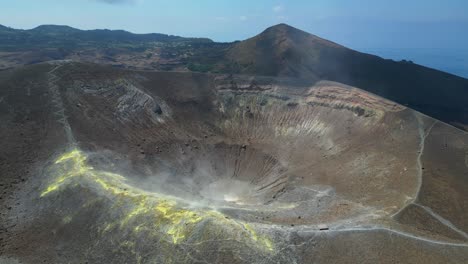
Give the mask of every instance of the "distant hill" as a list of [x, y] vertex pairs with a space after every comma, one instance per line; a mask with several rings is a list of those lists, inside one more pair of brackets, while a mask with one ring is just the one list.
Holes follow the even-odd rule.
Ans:
[[2, 25], [0, 25], [0, 32], [2, 32], [2, 33], [7, 31], [11, 31], [15, 29], [13, 29]]
[[205, 38], [185, 38], [177, 36], [156, 33], [146, 34], [135, 34], [121, 30], [109, 30], [105, 29], [89, 30], [81, 30], [67, 26], [55, 25], [42, 25], [30, 30], [17, 30], [5, 27], [0, 25], [0, 49], [14, 51], [38, 48], [73, 48], [81, 46], [122, 46], [125, 44], [143, 44], [153, 42], [181, 42], [185, 41], [196, 42], [212, 42], [212, 40]]
[[230, 43], [218, 43], [206, 38], [187, 38], [162, 34], [135, 34], [120, 30], [81, 30], [66, 26], [43, 25], [30, 30], [18, 30], [0, 26], [0, 69], [3, 69], [46, 61], [67, 59], [76, 61], [108, 64], [118, 67], [141, 70], [174, 71], [186, 71], [291, 77], [307, 80], [312, 84], [320, 80], [330, 80], [361, 88], [412, 108], [468, 131], [468, 80], [460, 77], [415, 64], [410, 61], [400, 61], [386, 60], [376, 56], [358, 52], [285, 24], [280, 24], [269, 28], [260, 34], [247, 40]]
[[328, 54], [335, 55], [346, 52], [346, 48], [334, 43], [320, 38], [284, 24], [280, 24], [269, 28], [257, 36], [235, 44], [227, 53], [227, 59], [234, 61], [239, 64], [241, 73], [253, 73], [265, 75], [283, 76], [298, 77], [310, 79], [315, 79], [319, 78], [323, 68], [333, 64], [324, 65], [329, 62], [323, 58]]
[[468, 124], [468, 80], [460, 77], [418, 65], [408, 61], [396, 62], [392, 60], [386, 60], [379, 57], [355, 51], [284, 24], [280, 24], [267, 29], [259, 35], [233, 45], [226, 54], [226, 63], [231, 65], [236, 64], [237, 73], [295, 77], [314, 81], [326, 79], [339, 82], [358, 87], [411, 107], [417, 110], [447, 122]]

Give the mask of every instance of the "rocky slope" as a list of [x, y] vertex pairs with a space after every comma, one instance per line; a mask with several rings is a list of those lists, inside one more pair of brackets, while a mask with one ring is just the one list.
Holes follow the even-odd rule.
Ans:
[[1, 200], [0, 260], [27, 263], [153, 263], [377, 263], [464, 263], [468, 261], [468, 192], [468, 135], [464, 132], [406, 107], [360, 89], [331, 81], [310, 82], [299, 79], [234, 75], [129, 71], [91, 64], [55, 62], [0, 72]]
[[185, 38], [160, 34], [133, 34], [128, 32], [103, 30], [84, 31], [64, 26], [43, 26], [30, 30], [16, 30], [4, 27], [0, 28], [0, 69], [53, 60], [69, 60], [105, 64], [132, 69], [147, 70], [184, 71], [259, 75], [300, 78], [313, 82], [325, 80], [338, 82], [357, 87], [410, 107], [428, 115], [466, 130], [468, 126], [468, 80], [446, 73], [421, 66], [408, 61], [397, 62], [358, 52], [284, 24], [280, 24], [267, 29], [259, 35], [243, 41], [231, 43], [216, 43], [206, 39]]

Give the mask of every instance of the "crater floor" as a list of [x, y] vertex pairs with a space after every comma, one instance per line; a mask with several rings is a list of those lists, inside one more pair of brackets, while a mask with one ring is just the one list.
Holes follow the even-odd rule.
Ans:
[[5, 223], [0, 260], [25, 263], [154, 263], [328, 263], [332, 260], [336, 263], [462, 263], [468, 261], [468, 177], [468, 135], [464, 132], [397, 104], [355, 88], [328, 81], [305, 83], [298, 80], [261, 77], [125, 71], [89, 64], [58, 62], [0, 72], [0, 84], [5, 87], [0, 95], [2, 138], [7, 139], [2, 153], [2, 181], [11, 186], [5, 189], [8, 198], [2, 199], [5, 209], [1, 216]]

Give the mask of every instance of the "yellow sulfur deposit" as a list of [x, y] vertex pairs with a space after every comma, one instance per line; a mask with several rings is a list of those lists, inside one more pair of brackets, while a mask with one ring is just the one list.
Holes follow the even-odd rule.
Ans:
[[[231, 219], [227, 219], [223, 214], [211, 209], [187, 209], [188, 204], [177, 198], [142, 190], [129, 185], [124, 177], [118, 174], [97, 170], [87, 164], [87, 158], [85, 154], [76, 148], [59, 157], [55, 162], [57, 174], [40, 195], [43, 197], [71, 186], [80, 185], [96, 190], [104, 191], [106, 196], [112, 195], [114, 204], [111, 208], [122, 210], [122, 215], [113, 222], [105, 222], [100, 229], [104, 234], [115, 228], [127, 228], [136, 233], [145, 231], [147, 234], [157, 236], [162, 234], [168, 237], [171, 243], [176, 244], [183, 242], [189, 237], [200, 222], [205, 221], [210, 221], [214, 228], [221, 228], [225, 233], [235, 232], [239, 234], [243, 233], [243, 236], [231, 235], [244, 238], [246, 243], [252, 243], [267, 251], [273, 251], [273, 245], [269, 239], [259, 235], [249, 224], [241, 223]], [[63, 223], [68, 223], [72, 218], [65, 218]]]

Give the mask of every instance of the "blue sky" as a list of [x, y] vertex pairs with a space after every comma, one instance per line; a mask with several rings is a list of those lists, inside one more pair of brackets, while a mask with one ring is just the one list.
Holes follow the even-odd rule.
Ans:
[[108, 28], [113, 29], [123, 29], [138, 33], [156, 32], [187, 36], [204, 36], [219, 41], [232, 41], [253, 36], [269, 26], [283, 22], [354, 48], [462, 48], [468, 46], [468, 0], [384, 0], [297, 0], [293, 1], [239, 0], [234, 1], [212, 0], [185, 1], [181, 0], [20, 0], [0, 0], [0, 23], [15, 28], [32, 28], [41, 24], [64, 24], [83, 29]]
[[31, 0], [0, 0], [0, 24], [16, 28], [29, 29], [42, 24], [52, 24], [67, 25], [82, 29], [106, 28], [111, 29], [122, 29], [137, 33], [146, 33], [155, 32], [191, 37], [208, 37], [216, 41], [228, 41], [241, 40], [256, 35], [269, 26], [281, 23], [285, 23], [357, 50], [374, 54], [393, 59], [411, 59], [418, 63], [453, 73], [468, 78], [468, 0], [279, 0], [237, 0], [233, 1], [219, 0]]

